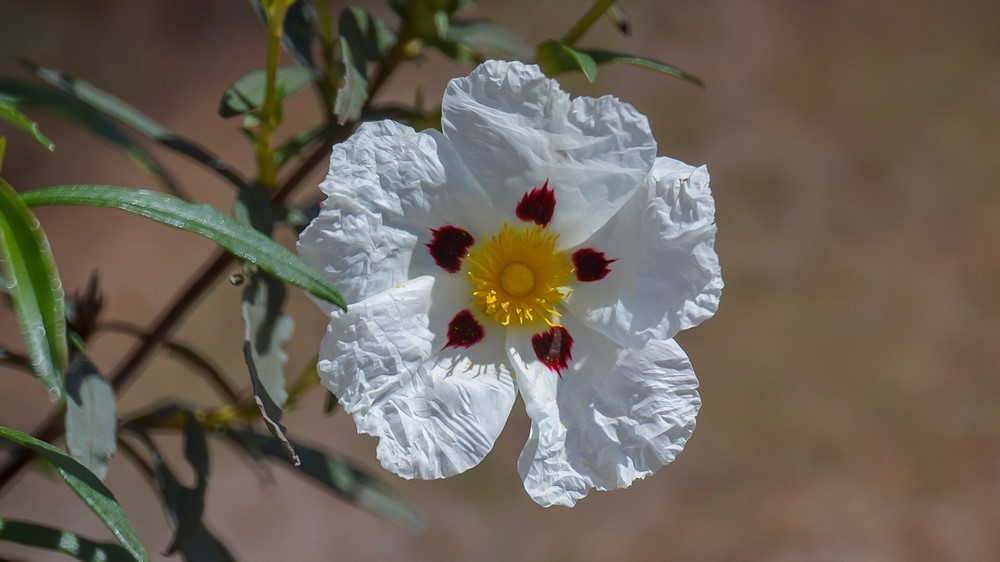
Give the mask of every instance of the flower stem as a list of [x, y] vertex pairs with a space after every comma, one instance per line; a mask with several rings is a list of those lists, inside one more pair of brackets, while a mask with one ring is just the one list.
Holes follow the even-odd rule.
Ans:
[[574, 25], [566, 34], [561, 41], [566, 46], [573, 46], [610, 7], [615, 4], [615, 0], [597, 0], [591, 7]]
[[285, 17], [292, 0], [274, 0], [266, 5], [268, 37], [264, 103], [261, 109], [255, 150], [257, 158], [259, 179], [260, 183], [269, 189], [274, 188], [278, 170], [277, 162], [271, 145], [274, 131], [278, 128], [281, 119], [279, 101], [276, 90], [276, 77]]

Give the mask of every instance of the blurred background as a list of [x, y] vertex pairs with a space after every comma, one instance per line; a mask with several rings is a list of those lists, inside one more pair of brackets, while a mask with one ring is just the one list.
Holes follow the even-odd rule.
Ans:
[[[523, 491], [514, 465], [529, 428], [520, 402], [493, 451], [479, 467], [451, 480], [409, 483], [381, 470], [374, 456], [375, 439], [358, 435], [348, 415], [322, 415], [323, 391], [316, 390], [284, 420], [292, 434], [355, 458], [424, 510], [429, 529], [419, 537], [339, 501], [278, 465], [269, 484], [234, 450], [214, 441], [206, 519], [240, 560], [1000, 560], [1000, 74], [1000, 4], [990, 0], [944, 2], [656, 1], [622, 0], [635, 25], [630, 40], [602, 20], [579, 44], [637, 53], [679, 65], [707, 81], [705, 90], [656, 73], [603, 66], [596, 85], [574, 76], [561, 79], [565, 88], [579, 94], [613, 93], [648, 114], [662, 154], [710, 167], [718, 207], [719, 249], [727, 287], [717, 317], [678, 337], [697, 368], [704, 403], [695, 435], [677, 461], [625, 491], [592, 494], [572, 509], [540, 509]], [[246, 2], [103, 0], [91, 2], [0, 0], [0, 75], [27, 77], [15, 57], [65, 70], [125, 99], [165, 125], [206, 145], [243, 170], [252, 170], [251, 152], [233, 122], [215, 116], [220, 94], [234, 79], [263, 65], [265, 35]], [[80, 291], [96, 270], [106, 295], [105, 318], [149, 324], [214, 249], [202, 239], [112, 210], [39, 208], [68, 292]], [[52, 115], [31, 111], [58, 148], [52, 155], [11, 129], [3, 175], [19, 190], [75, 182], [150, 187], [156, 184], [120, 152]], [[99, 538], [108, 531], [62, 483], [33, 470], [0, 497], [0, 516], [41, 521]], [[238, 289], [222, 282], [176, 334], [224, 364], [234, 382], [244, 385]], [[209, 406], [215, 397], [200, 379], [162, 352], [122, 396], [119, 411], [126, 414], [162, 398]], [[532, 43], [561, 35], [590, 2], [483, 1], [472, 14], [505, 23]], [[107, 480], [155, 560], [172, 537], [156, 498], [128, 460], [118, 456]], [[50, 407], [41, 384], [18, 372], [0, 369], [0, 424], [31, 432]], [[383, 98], [409, 102], [418, 83], [429, 100], [438, 99], [447, 79], [470, 70], [433, 54], [404, 68], [385, 89]], [[288, 309], [297, 322], [287, 373], [300, 372], [317, 350], [325, 319], [300, 291], [292, 290]], [[192, 196], [229, 210], [233, 190], [186, 161], [153, 148]], [[315, 123], [316, 102], [305, 93], [285, 103], [287, 133]], [[108, 334], [93, 342], [93, 360], [110, 372], [132, 341]], [[9, 309], [0, 312], [0, 346], [21, 342]], [[0, 559], [63, 560], [0, 543]], [[395, 22], [380, 2], [356, 2]], [[163, 447], [179, 453], [181, 440], [166, 438]]]

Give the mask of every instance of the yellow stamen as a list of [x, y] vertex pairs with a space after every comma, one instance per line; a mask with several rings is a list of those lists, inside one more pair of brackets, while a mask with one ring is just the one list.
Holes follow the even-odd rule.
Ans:
[[550, 234], [547, 228], [532, 226], [512, 228], [505, 223], [500, 231], [485, 242], [473, 248], [467, 258], [469, 277], [473, 284], [473, 295], [484, 313], [503, 326], [542, 323], [553, 325], [559, 314], [554, 307], [570, 293], [565, 284], [573, 270], [570, 259], [564, 252], [556, 251], [555, 246], [558, 235]]

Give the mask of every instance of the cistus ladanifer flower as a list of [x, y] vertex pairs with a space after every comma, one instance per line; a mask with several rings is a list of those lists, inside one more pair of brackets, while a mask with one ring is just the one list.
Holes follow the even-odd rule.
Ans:
[[416, 131], [393, 121], [364, 123], [351, 138], [333, 148], [329, 174], [320, 187], [328, 197], [321, 213], [301, 235], [298, 252], [338, 284], [349, 304], [347, 313], [326, 308], [330, 316], [317, 367], [324, 385], [337, 396], [361, 432], [379, 437], [377, 455], [384, 467], [405, 478], [439, 478], [458, 474], [478, 464], [491, 449], [520, 393], [531, 421], [530, 435], [517, 464], [529, 495], [540, 505], [573, 505], [591, 489], [608, 490], [626, 487], [675, 459], [692, 433], [700, 403], [695, 374], [685, 353], [672, 338], [716, 313], [723, 284], [714, 245], [716, 230], [708, 171], [655, 155], [657, 148], [645, 116], [612, 96], [572, 98], [535, 66], [490, 60], [447, 86], [442, 103], [442, 131]]

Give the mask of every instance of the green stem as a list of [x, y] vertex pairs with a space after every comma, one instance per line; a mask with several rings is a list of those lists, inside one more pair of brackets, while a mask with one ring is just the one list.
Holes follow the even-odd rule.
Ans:
[[615, 4], [616, 0], [597, 0], [591, 7], [576, 23], [566, 34], [561, 41], [565, 46], [573, 46], [610, 7]]
[[269, 37], [267, 55], [264, 104], [261, 109], [257, 140], [255, 148], [257, 158], [260, 183], [269, 189], [273, 188], [276, 181], [278, 167], [271, 144], [274, 132], [280, 124], [280, 116], [279, 99], [275, 90], [277, 73], [285, 16], [291, 3], [289, 0], [276, 0], [266, 7]]

